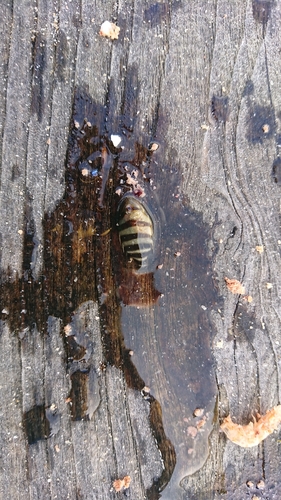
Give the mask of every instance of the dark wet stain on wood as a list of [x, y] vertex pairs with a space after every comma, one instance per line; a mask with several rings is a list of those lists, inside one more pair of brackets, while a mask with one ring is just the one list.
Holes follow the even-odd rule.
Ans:
[[211, 104], [211, 108], [212, 114], [217, 121], [222, 122], [226, 122], [228, 119], [230, 110], [229, 109], [229, 100], [227, 96], [213, 96], [212, 99]]
[[254, 85], [252, 81], [250, 80], [249, 79], [245, 86], [243, 93], [243, 97], [249, 96], [253, 94], [254, 92]]
[[35, 443], [39, 440], [48, 438], [50, 434], [50, 426], [49, 421], [46, 416], [45, 405], [39, 405], [32, 408], [23, 415], [23, 423], [29, 446]]
[[[210, 387], [209, 376], [212, 370], [209, 342], [210, 321], [201, 308], [202, 303], [205, 311], [217, 301], [205, 248], [208, 235], [203, 229], [202, 218], [183, 207], [178, 190], [180, 172], [176, 168], [162, 165], [158, 150], [154, 153], [150, 147], [151, 139], [147, 138], [147, 145], [136, 142], [131, 134], [132, 124], [120, 117], [122, 148], [115, 147], [106, 131], [106, 109], [94, 103], [85, 91], [77, 90], [74, 102], [66, 167], [66, 190], [63, 198], [53, 213], [46, 215], [44, 225], [44, 269], [40, 280], [34, 281], [32, 272], [33, 252], [37, 250], [28, 195], [26, 199], [26, 222], [24, 256], [24, 275], [13, 282], [3, 275], [2, 300], [10, 314], [3, 314], [11, 323], [13, 330], [36, 324], [43, 332], [49, 315], [62, 318], [63, 326], [71, 323], [72, 314], [79, 305], [88, 300], [98, 300], [99, 304], [105, 361], [123, 370], [129, 387], [142, 391], [148, 376], [144, 365], [136, 367], [128, 353], [132, 347], [127, 337], [125, 342], [123, 329], [132, 326], [121, 324], [121, 317], [128, 305], [137, 307], [134, 323], [137, 324], [138, 308], [155, 306], [158, 325], [163, 323], [161, 336], [158, 341], [164, 353], [169, 345], [169, 356], [163, 355], [169, 380], [184, 408], [208, 405], [213, 396], [213, 391]], [[116, 226], [116, 211], [121, 195], [132, 190], [138, 195], [144, 193], [154, 215], [158, 232], [158, 258], [154, 272], [138, 275], [122, 251]], [[68, 396], [73, 420], [88, 420], [89, 372], [85, 360], [86, 348], [73, 335], [62, 332], [72, 388]], [[169, 481], [176, 463], [175, 448], [164, 432], [161, 406], [152, 394], [148, 394], [151, 426], [163, 458], [165, 470], [147, 494], [149, 499], [158, 498], [158, 493]], [[170, 331], [165, 323], [165, 298], [176, 293], [178, 328]], [[218, 121], [227, 119], [228, 102], [226, 98], [215, 109]], [[182, 335], [186, 336], [185, 324], [193, 338], [188, 344]], [[165, 416], [170, 414], [172, 408], [166, 400]], [[154, 191], [156, 177], [161, 190]], [[162, 307], [156, 306], [163, 293]], [[200, 338], [196, 335], [200, 324]], [[181, 350], [176, 347], [183, 342]], [[174, 350], [177, 357], [170, 356]], [[176, 165], [176, 154], [172, 160]], [[158, 263], [160, 269], [155, 273]], [[200, 364], [200, 375], [197, 368]]]
[[[107, 333], [103, 336], [105, 361], [124, 371], [128, 386], [141, 391], [145, 384], [135, 369], [125, 347], [120, 324], [120, 296], [125, 287], [131, 286], [133, 296], [138, 295], [137, 300], [145, 305], [158, 299], [159, 293], [154, 290], [151, 274], [143, 275], [136, 281], [122, 251], [118, 238], [111, 236], [116, 233], [116, 209], [120, 196], [115, 196], [115, 190], [127, 177], [128, 170], [141, 169], [142, 162], [151, 156], [149, 150], [135, 144], [133, 148], [133, 157], [129, 163], [121, 150], [116, 149], [107, 136], [105, 129], [105, 108], [95, 104], [85, 92], [76, 91], [66, 167], [66, 189], [63, 199], [52, 214], [46, 214], [44, 225], [44, 269], [40, 280], [35, 281], [32, 272], [32, 254], [35, 250], [32, 216], [27, 199], [24, 259], [24, 275], [12, 281], [9, 276], [2, 276], [1, 301], [6, 306], [2, 311], [2, 319], [8, 319], [13, 329], [18, 330], [36, 324], [41, 331], [45, 331], [49, 314], [62, 318], [63, 325], [69, 324], [73, 313], [80, 303], [90, 300], [99, 300], [102, 331]], [[65, 350], [69, 367], [75, 360], [81, 363], [71, 375], [72, 388], [69, 397], [73, 420], [88, 420], [88, 397], [89, 373], [83, 363], [85, 349], [71, 336], [65, 335]], [[152, 396], [148, 396], [151, 409], [150, 422], [165, 464], [165, 470], [148, 493], [148, 498], [158, 498], [158, 492], [168, 482], [174, 468], [176, 459], [173, 446], [164, 434], [160, 406]], [[29, 444], [48, 436], [49, 430], [43, 406], [38, 419], [38, 410], [32, 410], [23, 420]], [[113, 271], [113, 255], [121, 261], [125, 271], [115, 278]], [[110, 167], [105, 173], [103, 153], [104, 148], [111, 160]], [[32, 432], [35, 413], [39, 422]], [[134, 291], [134, 287], [142, 289], [141, 295]]]
[[163, 3], [157, 2], [144, 9], [144, 20], [148, 25], [149, 28], [154, 28], [160, 24], [169, 24], [170, 22], [172, 12], [173, 12], [182, 7], [182, 0], [174, 0], [171, 2]]
[[276, 184], [281, 185], [281, 158], [279, 157], [274, 160], [272, 168], [272, 176]]
[[274, 0], [252, 0], [253, 16], [256, 21], [262, 23], [264, 27], [267, 23], [270, 16], [271, 10], [274, 4]]
[[76, 370], [71, 376], [71, 386], [72, 386], [69, 398], [69, 402], [71, 406], [71, 415], [73, 420], [88, 420], [88, 413], [87, 415], [88, 407], [88, 373], [85, 371]]
[[31, 445], [36, 443], [37, 441], [46, 439], [53, 435], [57, 434], [60, 428], [60, 415], [57, 411], [57, 407], [46, 407], [43, 405], [38, 405], [33, 407], [29, 410], [23, 414], [23, 425], [27, 438], [28, 444]]
[[144, 19], [152, 28], [156, 26], [162, 22], [167, 22], [167, 21], [170, 17], [170, 6], [171, 5], [158, 2], [152, 5], [144, 10]]
[[276, 131], [276, 127], [275, 114], [273, 109], [271, 106], [251, 105], [249, 106], [246, 136], [248, 141], [254, 144], [262, 144], [264, 140], [268, 138], [273, 137]]

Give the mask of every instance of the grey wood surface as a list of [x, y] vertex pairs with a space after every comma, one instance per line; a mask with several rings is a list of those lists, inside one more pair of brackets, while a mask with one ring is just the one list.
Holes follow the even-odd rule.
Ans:
[[[258, 412], [262, 414], [280, 402], [279, 371], [281, 355], [280, 318], [280, 182], [281, 151], [280, 2], [271, 0], [149, 1], [55, 1], [2, 0], [0, 51], [1, 55], [0, 122], [1, 181], [0, 218], [1, 272], [0, 397], [0, 497], [8, 499], [63, 499], [156, 498], [185, 500], [281, 498], [280, 463], [280, 441], [277, 430], [257, 447], [245, 449], [229, 442], [218, 427], [229, 411], [235, 422], [245, 424]], [[137, 278], [127, 267], [119, 248], [115, 219], [120, 181], [135, 169], [143, 183], [159, 227], [157, 271]], [[98, 151], [106, 151], [107, 162], [97, 159], [98, 175], [87, 184], [79, 167]], [[107, 19], [121, 27], [118, 41], [99, 37], [100, 25]], [[226, 288], [225, 277], [237, 279], [244, 284], [247, 297], [233, 294]], [[113, 480], [130, 475], [130, 488], [115, 493]], [[116, 151], [110, 142], [111, 133], [122, 136], [122, 149]], [[152, 141], [160, 146], [152, 155], [148, 147]], [[196, 408], [203, 410], [203, 420], [193, 415]]]

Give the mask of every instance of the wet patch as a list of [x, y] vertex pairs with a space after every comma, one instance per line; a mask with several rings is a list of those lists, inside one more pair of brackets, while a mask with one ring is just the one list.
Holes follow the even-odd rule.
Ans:
[[[150, 424], [162, 455], [165, 470], [147, 493], [148, 499], [159, 498], [159, 491], [169, 483], [177, 460], [180, 470], [186, 473], [191, 464], [200, 463], [200, 450], [206, 450], [208, 434], [212, 423], [212, 410], [216, 391], [210, 345], [212, 326], [209, 313], [218, 303], [206, 244], [211, 236], [200, 215], [188, 209], [181, 198], [179, 189], [181, 177], [176, 165], [177, 152], [172, 151], [171, 166], [163, 164], [163, 145], [157, 140], [158, 149], [151, 148], [152, 138], [134, 137], [133, 132], [137, 101], [137, 74], [133, 68], [129, 74], [123, 115], [115, 118], [120, 127], [115, 133], [121, 137], [120, 145], [107, 129], [106, 108], [93, 102], [85, 90], [77, 90], [74, 102], [66, 164], [66, 188], [63, 198], [52, 213], [44, 215], [44, 267], [41, 278], [35, 281], [32, 275], [32, 254], [34, 250], [34, 233], [32, 211], [27, 197], [24, 260], [24, 274], [13, 281], [9, 275], [2, 276], [1, 297], [3, 319], [9, 321], [13, 330], [21, 330], [36, 323], [38, 329], [46, 334], [49, 315], [61, 318], [67, 371], [72, 382], [68, 402], [73, 420], [88, 420], [99, 405], [99, 393], [97, 375], [91, 360], [95, 347], [75, 323], [75, 310], [87, 301], [99, 302], [99, 326], [102, 331], [102, 371], [109, 363], [123, 371], [129, 387], [141, 392], [150, 404]], [[116, 216], [120, 198], [130, 192], [141, 201], [144, 197], [157, 227], [157, 257], [150, 272], [138, 274], [132, 262], [127, 259], [120, 244]], [[26, 432], [30, 443], [43, 438], [50, 432], [44, 407], [40, 407], [24, 417]], [[227, 114], [225, 101], [221, 109], [216, 107], [217, 119], [224, 120]], [[194, 417], [195, 408], [203, 409], [202, 418]], [[178, 486], [179, 475], [174, 480]]]
[[[137, 304], [133, 307], [128, 307], [124, 304], [121, 318], [125, 344], [132, 351], [132, 361], [152, 395], [161, 405], [165, 431], [175, 446], [178, 470], [167, 489], [163, 494], [163, 498], [172, 498], [177, 490], [179, 480], [201, 461], [200, 441], [205, 440], [211, 426], [213, 416], [212, 409], [215, 401], [216, 387], [213, 370], [213, 363], [210, 346], [212, 327], [210, 312], [215, 305], [217, 300], [207, 255], [207, 233], [200, 216], [182, 208], [178, 201], [178, 209], [166, 203], [166, 209], [171, 211], [167, 224], [163, 232], [161, 255], [159, 262], [160, 267], [154, 275], [154, 287], [162, 293], [156, 304], [144, 309]], [[202, 409], [202, 417], [194, 418], [194, 412], [197, 408]]]
[[225, 122], [228, 120], [229, 116], [229, 101], [228, 97], [217, 96], [213, 96], [211, 102], [211, 110], [212, 114], [217, 121], [226, 123]]
[[38, 241], [36, 241], [35, 230], [35, 224], [32, 207], [32, 198], [29, 192], [27, 190], [26, 194], [25, 207], [25, 215], [24, 213], [25, 220], [25, 228], [23, 250], [23, 270], [24, 274], [29, 271], [33, 271], [35, 260], [35, 253], [38, 246]]
[[74, 372], [71, 376], [71, 386], [72, 386], [69, 398], [69, 402], [71, 406], [71, 415], [73, 420], [89, 420], [87, 412], [88, 410], [88, 372], [82, 372], [78, 370]]
[[50, 433], [50, 427], [48, 419], [46, 418], [46, 414], [44, 405], [36, 406], [26, 412], [23, 416], [23, 426], [27, 437], [28, 443], [30, 445], [35, 443], [39, 440], [45, 439], [49, 437]]
[[274, 5], [275, 2], [272, 0], [252, 0], [253, 17], [257, 22], [262, 23], [264, 27], [267, 23], [270, 16], [271, 10]]
[[181, 0], [173, 0], [175, 1], [164, 3], [156, 2], [149, 7], [144, 10], [144, 19], [146, 23], [148, 23], [149, 27], [154, 28], [162, 23], [169, 25], [171, 17], [171, 11], [179, 8], [183, 5]]
[[246, 97], [250, 95], [253, 95], [254, 91], [254, 83], [250, 80], [248, 80], [246, 84], [243, 92], [242, 97]]
[[272, 176], [276, 184], [281, 185], [281, 158], [279, 157], [275, 159], [272, 168]]
[[254, 144], [262, 144], [264, 140], [273, 136], [274, 136], [276, 129], [276, 124], [274, 111], [271, 106], [264, 106], [257, 105], [249, 107], [247, 122], [246, 138], [250, 142]]
[[37, 441], [41, 440], [46, 439], [51, 436], [56, 434], [59, 430], [60, 426], [60, 415], [54, 405], [47, 408], [43, 405], [37, 405], [32, 408], [28, 411], [24, 413], [23, 418], [23, 426], [29, 445], [35, 444]]
[[161, 3], [155, 3], [148, 8], [144, 10], [144, 20], [152, 27], [154, 27], [158, 25], [162, 22], [167, 22], [167, 20], [170, 15], [170, 6], [169, 4]]

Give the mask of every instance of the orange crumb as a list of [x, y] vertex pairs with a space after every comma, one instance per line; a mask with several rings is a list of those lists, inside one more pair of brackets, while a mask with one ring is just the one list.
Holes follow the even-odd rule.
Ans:
[[113, 483], [113, 488], [114, 488], [116, 492], [120, 492], [122, 489], [126, 489], [129, 488], [131, 480], [130, 475], [126, 476], [122, 479], [116, 479]]
[[233, 294], [245, 294], [245, 288], [238, 280], [234, 279], [230, 279], [226, 277], [225, 276], [225, 281], [228, 288]]
[[277, 429], [281, 422], [281, 405], [278, 405], [267, 411], [265, 415], [261, 416], [257, 413], [257, 418], [252, 422], [246, 425], [240, 425], [233, 422], [230, 416], [226, 417], [221, 425], [221, 428], [230, 440], [240, 446], [245, 447], [251, 447], [256, 446], [274, 431]]

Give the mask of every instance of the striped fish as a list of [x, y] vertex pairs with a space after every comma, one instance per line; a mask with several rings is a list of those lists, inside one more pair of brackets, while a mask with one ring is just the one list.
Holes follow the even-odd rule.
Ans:
[[128, 260], [133, 262], [138, 270], [141, 268], [147, 268], [153, 256], [154, 246], [154, 226], [152, 218], [142, 203], [135, 197], [131, 195], [125, 195], [121, 201], [117, 209], [118, 215], [118, 220], [117, 225], [119, 233], [119, 237], [123, 252]]

